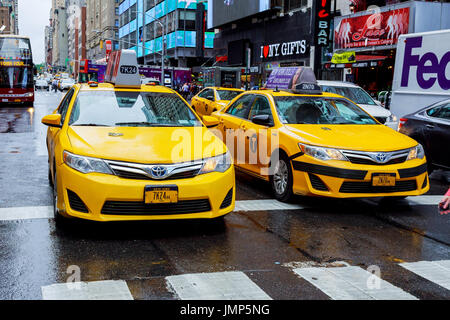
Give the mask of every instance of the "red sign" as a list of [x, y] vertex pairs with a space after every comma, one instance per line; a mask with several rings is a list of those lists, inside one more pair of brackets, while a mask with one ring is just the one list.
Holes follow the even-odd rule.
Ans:
[[107, 40], [105, 41], [106, 55], [109, 55], [112, 51], [112, 42], [111, 40]]
[[330, 29], [331, 11], [331, 0], [318, 0], [314, 3], [316, 3], [315, 12], [316, 17], [315, 18], [316, 23], [315, 26], [315, 42], [316, 46], [328, 46], [329, 42]]
[[339, 49], [363, 47], [373, 46], [390, 45], [396, 44], [398, 39], [399, 35], [408, 33], [409, 21], [409, 8], [402, 8], [400, 9], [376, 13], [369, 15], [346, 18], [342, 19], [336, 26], [334, 36], [335, 49]]

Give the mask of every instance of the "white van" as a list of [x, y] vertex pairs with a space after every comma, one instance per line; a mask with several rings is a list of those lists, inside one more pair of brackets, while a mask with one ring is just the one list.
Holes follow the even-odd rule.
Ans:
[[368, 113], [375, 118], [380, 122], [391, 128], [396, 130], [398, 125], [398, 121], [396, 117], [392, 115], [390, 111], [381, 106], [380, 102], [376, 101], [363, 89], [354, 83], [348, 82], [334, 81], [318, 80], [318, 83], [321, 87], [323, 92], [328, 92], [338, 94], [343, 96], [351, 100], [359, 105], [363, 109]]
[[396, 56], [394, 74], [392, 95], [390, 106], [392, 113], [399, 117], [412, 113], [436, 102], [450, 98], [450, 29], [444, 30], [412, 34], [402, 35], [399, 37]]

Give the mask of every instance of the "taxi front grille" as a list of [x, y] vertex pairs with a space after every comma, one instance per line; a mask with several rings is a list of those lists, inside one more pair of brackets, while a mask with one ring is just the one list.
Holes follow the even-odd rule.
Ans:
[[70, 190], [67, 190], [69, 204], [72, 210], [84, 213], [89, 213], [89, 211], [88, 209], [84, 203], [77, 194]]
[[101, 213], [107, 215], [136, 215], [140, 216], [145, 215], [166, 215], [189, 214], [206, 212], [211, 211], [211, 206], [208, 199], [201, 199], [199, 200], [185, 200], [170, 204], [145, 204], [144, 202], [114, 201], [106, 201], [103, 206]]
[[[126, 179], [143, 180], [154, 180], [156, 179], [152, 179], [149, 175], [143, 174], [132, 172], [122, 170], [114, 169], [113, 171], [116, 176]], [[199, 170], [197, 169], [198, 170], [194, 170], [182, 172], [172, 175], [166, 179], [169, 179], [167, 180], [180, 179], [185, 179], [192, 178], [198, 175]]]
[[378, 163], [370, 159], [369, 159], [347, 156], [348, 160], [352, 163], [355, 164], [374, 165], [387, 165], [404, 163], [406, 161], [407, 157], [407, 156], [402, 157], [394, 159], [391, 160], [385, 163]]
[[339, 192], [344, 193], [386, 193], [405, 192], [417, 190], [417, 185], [416, 180], [409, 180], [405, 181], [396, 181], [396, 186], [372, 186], [372, 182], [361, 182], [347, 181], [343, 183], [339, 191]]
[[309, 173], [308, 176], [309, 174], [310, 181], [313, 188], [320, 191], [328, 191], [328, 188], [321, 179], [317, 176], [313, 174]]
[[231, 189], [226, 196], [220, 207], [220, 209], [223, 209], [228, 207], [232, 204], [233, 196], [233, 189]]

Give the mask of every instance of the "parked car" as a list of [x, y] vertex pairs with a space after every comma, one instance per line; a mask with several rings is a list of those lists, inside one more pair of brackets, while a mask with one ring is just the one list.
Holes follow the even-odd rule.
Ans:
[[429, 173], [436, 168], [440, 168], [446, 170], [450, 170], [450, 99], [446, 99], [415, 112], [400, 118], [399, 127], [399, 132], [403, 133], [413, 138], [420, 143], [424, 147], [428, 164]]
[[70, 79], [62, 79], [59, 84], [59, 89], [60, 91], [69, 90], [75, 83], [75, 81], [74, 80], [69, 78]]
[[36, 80], [35, 86], [35, 90], [45, 90], [49, 91], [49, 85], [46, 80], [41, 79], [37, 79], [39, 80]]
[[376, 119], [381, 123], [393, 129], [397, 129], [398, 125], [398, 119], [388, 110], [382, 107], [381, 103], [375, 100], [363, 89], [357, 85], [351, 82], [331, 81], [319, 80], [318, 83], [322, 88], [323, 91], [337, 94], [341, 95], [351, 100], [356, 103], [364, 110]]

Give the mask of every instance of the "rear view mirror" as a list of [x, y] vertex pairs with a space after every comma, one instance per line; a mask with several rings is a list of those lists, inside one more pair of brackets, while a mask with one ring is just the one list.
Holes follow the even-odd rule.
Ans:
[[252, 122], [259, 125], [266, 126], [271, 126], [272, 124], [271, 118], [270, 115], [256, 115], [252, 117]]
[[203, 122], [207, 128], [211, 128], [217, 126], [219, 124], [219, 120], [218, 119], [214, 117], [208, 116], [204, 115], [206, 116], [203, 116]]
[[52, 115], [48, 115], [42, 118], [41, 122], [45, 125], [49, 126], [50, 127], [56, 127], [60, 128], [62, 127], [61, 122], [61, 114], [50, 114]]

